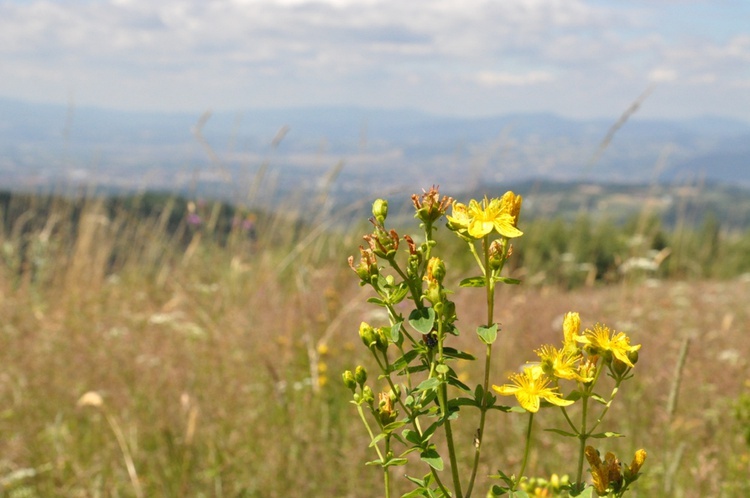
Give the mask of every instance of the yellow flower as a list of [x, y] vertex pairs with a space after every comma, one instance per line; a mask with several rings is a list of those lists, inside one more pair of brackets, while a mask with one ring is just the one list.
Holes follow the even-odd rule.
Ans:
[[450, 229], [458, 231], [467, 229], [471, 220], [470, 219], [467, 207], [465, 204], [454, 202], [452, 205], [452, 216], [447, 215], [448, 225]]
[[591, 382], [592, 378], [588, 377], [582, 377], [579, 372], [579, 361], [583, 357], [575, 350], [563, 348], [561, 351], [550, 345], [543, 345], [541, 348], [535, 351], [541, 361], [542, 370], [548, 375], [561, 379], [573, 380], [583, 382]]
[[557, 388], [549, 388], [550, 379], [541, 372], [539, 368], [532, 367], [528, 367], [520, 374], [511, 374], [509, 378], [513, 384], [507, 384], [500, 386], [493, 385], [492, 388], [498, 393], [506, 396], [515, 395], [520, 405], [526, 410], [532, 413], [536, 413], [540, 407], [540, 403], [542, 399], [552, 404], [559, 406], [567, 406], [573, 404], [573, 401], [563, 399]]
[[524, 234], [515, 227], [515, 218], [508, 210], [504, 210], [500, 199], [495, 198], [489, 201], [486, 197], [481, 204], [475, 200], [471, 200], [468, 207], [468, 212], [470, 219], [468, 230], [469, 235], [477, 239], [481, 238], [496, 230], [499, 234], [509, 238], [518, 237]]
[[622, 332], [616, 332], [612, 331], [607, 327], [597, 323], [593, 329], [588, 329], [584, 331], [584, 335], [575, 337], [577, 341], [587, 346], [587, 350], [593, 354], [597, 354], [607, 356], [608, 353], [615, 358], [628, 366], [632, 368], [634, 366], [627, 354], [641, 349], [641, 345], [631, 346], [628, 336]]
[[514, 222], [513, 221], [514, 226], [517, 226], [519, 216], [522, 203], [522, 196], [518, 195], [511, 191], [507, 191], [501, 198], [500, 201], [501, 205], [501, 209], [509, 213], [513, 216]]
[[578, 336], [580, 327], [580, 315], [576, 312], [569, 312], [565, 314], [563, 321], [563, 335], [564, 333], [563, 345], [564, 349], [572, 349], [577, 350], [578, 346], [576, 343], [576, 337]]

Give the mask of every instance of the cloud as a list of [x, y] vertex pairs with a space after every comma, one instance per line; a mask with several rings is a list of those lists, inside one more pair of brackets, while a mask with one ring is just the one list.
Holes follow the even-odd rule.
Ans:
[[[487, 109], [478, 102], [496, 88], [515, 88], [514, 102], [535, 99], [555, 104], [533, 88], [553, 89], [560, 102], [580, 95], [589, 96], [640, 92], [649, 81], [668, 83], [703, 81], [746, 81], [747, 73], [742, 70], [750, 60], [750, 33], [722, 33], [714, 38], [662, 34], [670, 21], [662, 14], [677, 7], [672, 2], [624, 2], [579, 0], [285, 0], [74, 0], [66, 3], [36, 0], [0, 3], [0, 94], [40, 100], [40, 95], [65, 99], [72, 89], [83, 104], [183, 109], [315, 103], [359, 103], [365, 105], [418, 106], [439, 112], [477, 101], [476, 109]], [[500, 109], [512, 101], [497, 101]]]
[[492, 87], [497, 86], [513, 86], [530, 85], [549, 82], [555, 79], [551, 73], [544, 71], [531, 71], [523, 74], [505, 73], [486, 71], [482, 71], [476, 75], [475, 81], [481, 85]]

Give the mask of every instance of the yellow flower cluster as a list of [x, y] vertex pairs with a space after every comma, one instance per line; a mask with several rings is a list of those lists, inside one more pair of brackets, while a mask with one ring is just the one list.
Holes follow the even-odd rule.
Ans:
[[452, 215], [447, 216], [449, 228], [475, 239], [480, 239], [495, 231], [504, 237], [513, 238], [520, 236], [524, 233], [517, 228], [518, 219], [522, 202], [522, 197], [513, 193], [512, 191], [508, 191], [500, 198], [489, 199], [485, 197], [482, 201], [471, 200], [468, 205], [456, 202], [452, 203]]
[[[634, 365], [640, 345], [631, 346], [629, 338], [623, 332], [612, 332], [608, 327], [598, 324], [580, 334], [580, 317], [578, 313], [568, 312], [563, 319], [563, 344], [561, 349], [551, 345], [544, 345], [535, 351], [539, 359], [538, 363], [529, 364], [521, 374], [512, 374], [508, 377], [512, 383], [500, 386], [492, 385], [493, 389], [501, 395], [515, 395], [521, 407], [532, 413], [539, 411], [541, 399], [557, 406], [568, 406], [574, 401], [565, 400], [558, 390], [557, 384], [559, 380], [570, 380], [585, 384], [593, 383], [600, 358], [615, 372], [621, 375]], [[588, 357], [583, 356], [584, 351], [588, 353]]]

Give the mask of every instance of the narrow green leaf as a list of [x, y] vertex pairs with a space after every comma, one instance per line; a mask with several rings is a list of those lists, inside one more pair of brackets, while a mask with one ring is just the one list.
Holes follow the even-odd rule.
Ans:
[[409, 363], [411, 363], [419, 354], [419, 352], [415, 350], [409, 350], [402, 356], [394, 361], [391, 366], [391, 371], [400, 370], [407, 367]]
[[384, 431], [389, 433], [406, 425], [406, 421], [404, 420], [400, 420], [391, 423], [383, 427]]
[[607, 405], [608, 402], [603, 398], [599, 395], [595, 393], [593, 393], [589, 396], [593, 399], [604, 405]]
[[471, 277], [462, 280], [459, 285], [461, 287], [486, 287], [486, 281], [485, 277], [481, 276]]
[[405, 458], [392, 458], [386, 462], [383, 466], [384, 467], [401, 466], [406, 464], [408, 460]]
[[385, 433], [381, 433], [374, 437], [370, 444], [369, 443], [369, 447], [374, 447], [376, 444], [387, 436], [388, 435], [384, 432]]
[[371, 297], [367, 299], [368, 304], [369, 303], [372, 303], [385, 308], [386, 304], [383, 300], [375, 297]]
[[477, 333], [480, 339], [484, 343], [488, 345], [493, 344], [497, 338], [497, 332], [498, 328], [497, 324], [493, 324], [491, 327], [487, 327], [481, 326], [477, 328]]
[[613, 438], [624, 437], [624, 435], [618, 433], [612, 432], [602, 432], [604, 433], [591, 434], [590, 437], [599, 439], [606, 438]]
[[576, 438], [579, 436], [576, 434], [568, 432], [558, 429], [545, 429], [545, 431], [551, 432], [567, 437], [571, 437]]
[[443, 352], [444, 356], [448, 358], [452, 358], [472, 361], [476, 359], [474, 356], [466, 352], [461, 351], [454, 348], [448, 347], [444, 347]]
[[431, 467], [438, 471], [442, 471], [444, 467], [444, 462], [440, 456], [434, 448], [429, 448], [421, 453], [420, 456], [421, 460], [428, 464]]
[[506, 277], [495, 277], [492, 279], [496, 282], [499, 282], [507, 284], [516, 285], [520, 284], [522, 280]]
[[451, 408], [453, 407], [466, 406], [478, 406], [477, 401], [472, 398], [460, 397], [462, 398], [456, 398], [449, 401], [447, 405]]
[[455, 375], [456, 374], [449, 376], [447, 380], [448, 384], [458, 388], [466, 392], [471, 392], [471, 389], [465, 384], [458, 379]]
[[409, 316], [409, 323], [414, 329], [422, 334], [429, 334], [433, 328], [436, 316], [433, 308], [424, 308], [420, 310], [418, 309], [413, 310]]

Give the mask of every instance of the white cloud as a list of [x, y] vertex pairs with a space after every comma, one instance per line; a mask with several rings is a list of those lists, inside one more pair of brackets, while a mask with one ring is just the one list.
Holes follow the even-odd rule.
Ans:
[[[639, 92], [647, 81], [716, 83], [747, 80], [746, 64], [750, 59], [750, 36], [747, 32], [702, 39], [661, 35], [667, 19], [659, 19], [660, 7], [669, 3], [638, 2], [634, 8], [623, 2], [595, 2], [591, 0], [197, 0], [79, 0], [66, 3], [38, 0], [0, 4], [0, 94], [40, 100], [54, 98], [64, 101], [71, 89], [84, 104], [165, 108], [234, 107], [312, 103], [355, 103], [396, 106], [417, 105], [439, 112], [485, 97], [477, 88], [515, 87], [520, 93], [497, 103], [498, 109], [533, 99], [554, 105], [549, 96], [534, 93], [533, 87], [551, 89], [560, 102], [579, 94], [590, 97]], [[479, 103], [475, 107], [483, 112], [488, 107]]]
[[489, 71], [482, 71], [476, 75], [475, 81], [481, 85], [493, 87], [494, 86], [513, 86], [530, 85], [549, 82], [555, 79], [551, 73], [544, 71], [533, 71], [522, 74], [493, 72]]
[[649, 72], [648, 79], [653, 82], [658, 83], [670, 82], [674, 81], [678, 78], [678, 74], [675, 70], [668, 68], [656, 68]]

